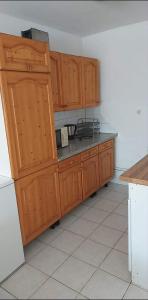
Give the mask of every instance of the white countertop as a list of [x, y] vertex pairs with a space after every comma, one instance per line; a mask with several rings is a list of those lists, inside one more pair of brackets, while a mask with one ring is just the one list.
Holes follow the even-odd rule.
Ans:
[[0, 188], [4, 188], [4, 187], [9, 185], [13, 183], [13, 179], [9, 178], [10, 177], [2, 176], [0, 174]]

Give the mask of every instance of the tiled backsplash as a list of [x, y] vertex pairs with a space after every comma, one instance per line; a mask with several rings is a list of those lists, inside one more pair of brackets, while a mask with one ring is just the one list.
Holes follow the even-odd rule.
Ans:
[[[65, 124], [72, 123], [77, 124], [78, 119], [80, 118], [84, 118], [85, 116], [85, 109], [80, 109], [82, 110], [77, 110], [61, 112], [57, 112], [53, 115], [55, 115], [55, 125], [56, 129], [63, 127]], [[105, 120], [100, 112], [99, 106], [98, 108], [87, 108], [86, 111], [86, 117], [90, 117], [99, 119], [101, 127], [101, 132], [113, 132], [113, 133], [117, 132], [116, 128], [114, 128]]]
[[77, 110], [61, 112], [57, 112], [53, 115], [55, 115], [55, 125], [56, 129], [59, 128], [60, 128], [64, 125], [68, 123], [72, 123], [76, 124], [78, 119], [81, 118], [85, 117], [85, 110], [83, 109], [79, 110]]
[[78, 119], [80, 118], [84, 118], [86, 112], [86, 117], [96, 117], [98, 116], [94, 116], [94, 109], [90, 109], [90, 108], [85, 110], [85, 109], [69, 111], [61, 112], [57, 112], [54, 114], [55, 118], [55, 125], [56, 129], [59, 128], [60, 128], [64, 125], [68, 123], [72, 123], [77, 124]]

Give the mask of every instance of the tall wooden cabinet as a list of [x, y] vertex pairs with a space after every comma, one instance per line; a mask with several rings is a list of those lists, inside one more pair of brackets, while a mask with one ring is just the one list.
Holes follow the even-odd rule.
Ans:
[[4, 71], [1, 74], [1, 82], [2, 100], [4, 111], [7, 132], [10, 158], [12, 169], [12, 175], [15, 180], [40, 169], [50, 165], [57, 161], [54, 129], [53, 124], [53, 114], [52, 105], [50, 75], [42, 73], [41, 74], [35, 73], [18, 72], [10, 71], [12, 72]]
[[17, 197], [20, 219], [23, 241], [24, 245], [25, 245], [29, 242], [36, 237], [48, 227], [55, 222], [60, 219], [61, 215], [60, 208], [59, 188], [58, 175], [58, 167], [59, 166], [55, 165], [42, 170], [38, 172], [25, 177], [17, 181], [16, 182], [16, 189]]
[[38, 42], [18, 37], [2, 34], [0, 34], [0, 85], [1, 99], [5, 124], [12, 176], [15, 181], [16, 192], [23, 240], [24, 246], [61, 217], [60, 209], [59, 196], [58, 170], [54, 123], [53, 116], [53, 108], [51, 86], [51, 82], [48, 45], [46, 43]]

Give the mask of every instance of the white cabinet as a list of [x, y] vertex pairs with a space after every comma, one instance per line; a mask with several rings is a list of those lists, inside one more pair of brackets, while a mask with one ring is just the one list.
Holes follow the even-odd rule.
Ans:
[[14, 185], [12, 180], [6, 177], [0, 176], [0, 282], [1, 282], [24, 263], [24, 256], [20, 228], [18, 213], [16, 200], [15, 193]]
[[148, 186], [141, 185], [129, 183], [129, 188], [129, 268], [132, 273], [132, 282], [137, 285], [143, 288], [148, 289]]

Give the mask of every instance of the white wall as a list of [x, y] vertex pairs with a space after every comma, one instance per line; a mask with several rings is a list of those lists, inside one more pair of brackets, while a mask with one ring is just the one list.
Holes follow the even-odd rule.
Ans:
[[46, 31], [49, 33], [50, 47], [51, 50], [61, 51], [62, 52], [74, 54], [78, 54], [78, 55], [82, 54], [83, 49], [82, 46], [82, 39], [78, 36], [61, 31], [34, 23], [21, 19], [15, 18], [5, 14], [0, 14], [0, 32], [2, 32], [17, 35], [21, 35], [21, 31], [24, 30], [30, 29], [31, 27]]
[[[148, 136], [147, 132], [148, 124], [148, 33], [148, 22], [145, 22], [119, 28], [86, 37], [83, 39], [74, 35], [36, 24], [30, 22], [25, 20], [15, 18], [4, 14], [0, 14], [0, 32], [20, 35], [21, 30], [25, 30], [31, 27], [35, 27], [42, 30], [49, 31], [50, 49], [67, 53], [96, 57], [101, 60], [101, 92], [102, 102], [100, 107], [96, 109], [89, 109], [88, 113], [100, 118], [102, 125], [102, 131], [118, 132], [118, 137], [116, 141], [116, 160], [117, 176], [121, 173], [123, 169], [128, 168], [148, 152]], [[55, 115], [56, 127], [62, 126], [65, 122], [76, 122], [78, 118], [84, 116], [84, 110], [79, 111], [56, 113]]]
[[116, 166], [118, 175], [122, 173], [122, 169], [128, 168], [141, 158], [148, 153], [148, 22], [141, 23], [114, 29], [102, 33], [89, 36], [83, 39], [83, 43], [84, 53], [89, 56], [96, 57], [101, 60], [101, 96], [102, 102], [99, 108], [95, 110], [91, 110], [96, 117], [100, 117], [103, 131], [112, 131], [118, 132], [118, 137], [116, 141]]
[[[24, 20], [12, 17], [8, 15], [4, 14], [0, 14], [0, 32], [17, 35], [21, 35], [21, 31], [24, 30], [30, 29], [31, 27], [46, 31], [49, 33], [50, 49], [53, 50], [61, 52], [73, 54], [78, 55], [83, 55], [82, 39], [79, 37], [75, 35], [71, 34], [51, 28], [37, 24]], [[70, 119], [74, 123], [77, 119], [75, 110], [74, 112], [56, 113], [55, 115], [55, 119], [56, 127], [63, 126], [63, 124], [68, 123]], [[83, 110], [77, 111], [78, 118], [83, 116], [83, 111], [81, 111]]]

